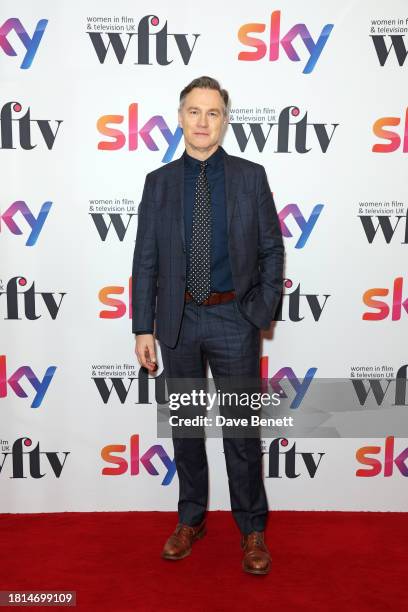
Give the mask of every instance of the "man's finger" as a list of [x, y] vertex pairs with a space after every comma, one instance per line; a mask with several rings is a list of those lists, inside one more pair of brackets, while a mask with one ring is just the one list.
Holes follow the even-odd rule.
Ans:
[[155, 353], [154, 346], [153, 344], [147, 344], [145, 350], [145, 355], [147, 364], [146, 368], [147, 367], [152, 371], [156, 370], [157, 368], [157, 362]]

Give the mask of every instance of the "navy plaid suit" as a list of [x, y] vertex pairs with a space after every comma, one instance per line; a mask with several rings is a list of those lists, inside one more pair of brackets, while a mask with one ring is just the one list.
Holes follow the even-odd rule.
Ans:
[[[228, 303], [209, 306], [199, 306], [192, 302], [185, 304], [184, 297], [186, 286], [186, 253], [184, 223], [184, 165], [183, 156], [149, 173], [146, 177], [140, 205], [132, 274], [132, 329], [134, 333], [155, 329], [155, 334], [160, 344], [166, 378], [205, 378], [206, 359], [210, 365], [214, 379], [231, 375], [257, 377], [259, 372], [260, 329], [269, 329], [281, 297], [283, 278], [284, 249], [280, 225], [264, 166], [230, 154], [220, 147], [223, 155], [227, 219], [227, 242], [236, 300]], [[223, 438], [228, 475], [232, 511], [242, 533], [264, 530], [267, 513], [266, 497], [262, 479], [262, 458], [259, 438]], [[178, 438], [173, 436], [176, 465], [180, 483], [179, 512], [180, 522], [195, 526], [203, 519], [208, 497], [208, 470], [203, 438]]]
[[[186, 283], [186, 255], [183, 216], [184, 182], [183, 156], [151, 172], [146, 176], [142, 199], [139, 206], [138, 227], [133, 263], [132, 306], [132, 332], [137, 332], [152, 329], [156, 319], [156, 338], [171, 348], [177, 343], [184, 306], [184, 294]], [[281, 295], [284, 252], [280, 225], [264, 167], [246, 159], [230, 155], [223, 149], [224, 160], [229, 254], [238, 306], [243, 315], [261, 329], [268, 329], [274, 316]]]

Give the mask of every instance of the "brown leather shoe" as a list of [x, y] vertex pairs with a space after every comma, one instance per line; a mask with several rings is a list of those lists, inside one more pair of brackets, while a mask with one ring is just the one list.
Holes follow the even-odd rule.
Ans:
[[166, 542], [161, 555], [163, 559], [174, 560], [183, 559], [191, 553], [192, 545], [195, 540], [201, 539], [206, 533], [205, 519], [199, 526], [189, 526], [185, 524], [178, 524], [175, 530], [171, 535]]
[[264, 541], [264, 532], [253, 531], [252, 533], [242, 536], [241, 546], [244, 551], [244, 556], [242, 566], [244, 571], [253, 574], [265, 574], [269, 573], [271, 565], [271, 557], [267, 547]]

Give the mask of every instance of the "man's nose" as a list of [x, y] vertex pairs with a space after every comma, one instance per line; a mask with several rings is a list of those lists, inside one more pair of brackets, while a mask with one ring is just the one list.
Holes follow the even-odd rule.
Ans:
[[201, 113], [199, 116], [199, 121], [198, 119], [199, 126], [201, 126], [206, 127], [208, 124], [208, 118], [206, 114], [205, 113]]

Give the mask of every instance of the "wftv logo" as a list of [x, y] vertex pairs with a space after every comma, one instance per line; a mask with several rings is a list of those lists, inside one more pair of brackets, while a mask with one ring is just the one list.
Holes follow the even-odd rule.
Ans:
[[[165, 404], [168, 400], [165, 382], [164, 371], [150, 378], [147, 370], [139, 366], [137, 373], [135, 364], [123, 364], [117, 372], [123, 372], [125, 376], [113, 375], [91, 376], [101, 399], [105, 405], [111, 400], [113, 395], [123, 404], [129, 401], [134, 392], [134, 403], [140, 405], [149, 405], [154, 401], [158, 404]], [[282, 367], [271, 376], [269, 374], [269, 356], [262, 356], [260, 360], [260, 375], [263, 391], [268, 392], [269, 386], [283, 398], [287, 396], [280, 383], [284, 380], [288, 380], [295, 393], [289, 408], [295, 409], [299, 407], [302, 402], [317, 371], [317, 368], [309, 368], [304, 376], [299, 378], [291, 367]], [[99, 369], [97, 365], [93, 365], [92, 369], [95, 374]], [[154, 397], [151, 396], [151, 381], [154, 388]]]
[[27, 398], [28, 396], [19, 382], [24, 378], [31, 384], [35, 392], [34, 398], [31, 404], [31, 408], [38, 408], [41, 404], [47, 391], [56, 370], [56, 366], [50, 366], [48, 367], [42, 380], [37, 377], [31, 367], [27, 366], [20, 366], [14, 373], [9, 376], [7, 374], [6, 355], [0, 355], [0, 399], [7, 397], [8, 386], [19, 398]]
[[335, 24], [326, 24], [323, 28], [315, 43], [310, 32], [304, 23], [295, 24], [283, 37], [281, 34], [281, 11], [278, 10], [271, 13], [269, 28], [269, 40], [267, 44], [261, 39], [248, 35], [254, 33], [263, 33], [266, 29], [266, 25], [262, 23], [248, 23], [240, 27], [238, 34], [239, 41], [244, 45], [254, 47], [256, 51], [241, 51], [238, 56], [238, 60], [245, 61], [258, 61], [264, 58], [267, 54], [269, 49], [268, 61], [278, 61], [281, 45], [288, 58], [292, 61], [302, 61], [293, 45], [293, 41], [299, 36], [309, 53], [309, 58], [302, 72], [307, 74], [312, 72], [327, 42], [329, 36]]
[[[37, 479], [42, 478], [47, 475], [48, 471], [42, 471], [45, 462], [47, 462], [56, 478], [59, 478], [64, 467], [67, 457], [71, 452], [62, 452], [63, 460], [59, 459], [59, 452], [53, 451], [39, 451], [40, 443], [38, 442], [36, 446], [30, 450], [26, 449], [32, 446], [32, 440], [28, 437], [21, 437], [14, 442], [11, 451], [6, 452], [2, 451], [3, 458], [0, 462], [0, 475], [5, 474], [5, 468], [9, 467], [11, 473], [10, 478], [14, 479], [23, 478], [25, 479], [29, 477]], [[25, 466], [24, 457], [28, 457], [28, 472]], [[2, 441], [2, 449], [5, 449], [4, 441]]]
[[[54, 321], [57, 317], [63, 299], [66, 293], [62, 293], [54, 294], [61, 296], [59, 302], [52, 292], [39, 292], [35, 290], [34, 282], [26, 289], [27, 279], [21, 276], [17, 276], [11, 278], [8, 282], [5, 291], [0, 291], [0, 297], [5, 294], [5, 320], [21, 320], [19, 305], [19, 296], [23, 296], [23, 310], [24, 318], [30, 320], [36, 320], [44, 316], [36, 313], [36, 306], [39, 301], [45, 305], [47, 311]], [[0, 307], [4, 300], [0, 298]], [[25, 289], [19, 291], [23, 286]]]
[[[406, 213], [401, 215], [398, 214], [394, 216], [396, 220], [393, 227], [391, 220], [392, 216], [390, 215], [358, 215], [362, 224], [365, 235], [369, 243], [372, 244], [378, 232], [379, 235], [383, 235], [386, 242], [388, 244], [392, 241], [398, 227], [403, 228], [404, 234], [404, 238], [401, 242], [401, 244], [408, 244], [408, 208]], [[375, 228], [373, 219], [377, 219], [377, 224]], [[405, 220], [400, 224], [401, 219]]]
[[[110, 401], [113, 390], [122, 405], [129, 399], [129, 394], [134, 391], [138, 395], [134, 404], [147, 405], [152, 403], [149, 392], [149, 381], [153, 380], [154, 388], [154, 399], [157, 404], [165, 404], [168, 400], [166, 393], [165, 380], [163, 370], [158, 376], [148, 377], [148, 371], [140, 366], [136, 376], [135, 374], [136, 365], [124, 364], [120, 371], [128, 370], [123, 377], [106, 375], [100, 376], [93, 375], [92, 379], [102, 400], [105, 405]], [[97, 372], [97, 366], [93, 365], [93, 373]], [[137, 381], [136, 386], [133, 381]]]
[[35, 31], [31, 37], [18, 18], [8, 18], [0, 28], [0, 48], [9, 56], [17, 56], [17, 52], [13, 48], [8, 39], [10, 32], [14, 31], [23, 45], [26, 51], [20, 67], [22, 69], [28, 69], [31, 65], [40, 43], [46, 27], [48, 23], [48, 20], [42, 19], [38, 21]]
[[262, 391], [266, 393], [269, 385], [272, 388], [273, 392], [278, 394], [282, 398], [288, 397], [280, 383], [285, 379], [289, 382], [295, 393], [295, 395], [289, 407], [296, 410], [301, 404], [317, 371], [315, 367], [309, 368], [302, 380], [298, 378], [291, 367], [282, 367], [273, 375], [269, 377], [269, 356], [263, 356], [260, 360], [260, 375]]
[[[292, 203], [286, 205], [278, 214], [283, 235], [286, 238], [293, 238], [294, 234], [289, 228], [287, 222], [292, 217], [300, 231], [294, 248], [300, 249], [305, 246], [316, 223], [324, 207], [322, 204], [315, 205], [309, 217], [305, 217], [297, 204]], [[91, 212], [90, 215], [93, 221], [101, 241], [105, 242], [109, 233], [114, 233], [121, 243], [123, 241], [133, 220], [137, 217], [137, 213], [97, 213]]]
[[[89, 213], [93, 221], [100, 238], [102, 242], [105, 242], [111, 229], [116, 235], [120, 242], [122, 243], [127, 233], [133, 217], [137, 217], [137, 213]], [[105, 214], [109, 220], [108, 224], [105, 220]], [[124, 219], [126, 215], [128, 218], [125, 224]]]
[[298, 460], [301, 458], [308, 474], [310, 478], [314, 478], [322, 458], [325, 453], [321, 452], [317, 453], [318, 459], [314, 458], [314, 452], [302, 452], [296, 451], [296, 442], [294, 442], [291, 448], [283, 449], [288, 446], [289, 442], [286, 438], [276, 438], [271, 443], [267, 452], [269, 460], [269, 464], [267, 478], [282, 478], [280, 473], [281, 461], [281, 457], [283, 457], [284, 473], [287, 478], [297, 478], [302, 475], [299, 466]]
[[[287, 106], [280, 111], [278, 122], [267, 122], [268, 129], [265, 135], [263, 123], [245, 123], [231, 122], [230, 125], [236, 139], [240, 151], [244, 153], [252, 135], [259, 152], [263, 152], [268, 141], [272, 141], [271, 136], [272, 128], [276, 127], [272, 134], [276, 143], [276, 149], [273, 153], [292, 153], [289, 147], [289, 135], [294, 143], [294, 149], [297, 153], [304, 154], [310, 152], [313, 147], [309, 146], [308, 133], [313, 129], [321, 151], [326, 154], [335, 130], [339, 124], [333, 123], [330, 134], [326, 123], [318, 123], [308, 122], [308, 112], [306, 111], [299, 121], [292, 121], [300, 116], [300, 109], [296, 106]], [[167, 149], [161, 162], [166, 163], [172, 160], [182, 137], [182, 130], [179, 126], [172, 132], [162, 115], [156, 115], [150, 118], [143, 126], [139, 127], [139, 103], [131, 103], [128, 108], [127, 116], [113, 114], [101, 116], [97, 121], [97, 128], [99, 133], [112, 139], [108, 141], [104, 140], [99, 141], [97, 146], [99, 150], [111, 151], [118, 150], [126, 146], [130, 152], [139, 149], [139, 138], [150, 151], [158, 151], [159, 147], [152, 135], [152, 131], [158, 129], [167, 144]], [[120, 130], [110, 125], [124, 125], [125, 129]], [[249, 135], [245, 132], [244, 125], [248, 125]]]
[[[127, 473], [131, 476], [139, 475], [140, 471], [140, 464], [144, 467], [148, 474], [154, 476], [158, 476], [159, 472], [151, 460], [156, 456], [162, 463], [166, 471], [163, 479], [161, 483], [162, 486], [167, 486], [171, 483], [176, 472], [176, 467], [174, 459], [171, 459], [163, 447], [157, 444], [153, 445], [141, 455], [139, 446], [140, 442], [139, 434], [135, 434], [130, 437], [129, 449], [126, 444], [114, 444], [106, 446], [102, 449], [101, 454], [102, 459], [107, 463], [113, 464], [117, 467], [104, 467], [102, 470], [102, 475], [118, 476]], [[129, 451], [128, 459], [117, 455]]]
[[[317, 322], [320, 318], [325, 307], [330, 294], [323, 294], [323, 299], [321, 303], [319, 300], [319, 294], [305, 294], [301, 293], [300, 282], [295, 289], [290, 293], [284, 291], [275, 316], [275, 321], [284, 321], [287, 319], [293, 322], [300, 322], [306, 318], [306, 309], [311, 312], [313, 319]], [[284, 279], [284, 289], [291, 289], [294, 282], [290, 279]]]
[[35, 245], [46, 220], [52, 205], [52, 202], [48, 201], [43, 204], [36, 218], [28, 206], [24, 201], [14, 201], [4, 212], [0, 214], [0, 233], [1, 231], [1, 223], [2, 221], [11, 232], [16, 235], [22, 235], [23, 231], [14, 218], [19, 212], [31, 230], [27, 238], [25, 246], [33, 246]]
[[390, 290], [387, 288], [371, 288], [364, 292], [363, 297], [363, 301], [365, 305], [375, 310], [375, 312], [364, 312], [362, 316], [363, 320], [375, 321], [387, 319], [391, 312], [391, 321], [401, 320], [402, 307], [408, 315], [408, 297], [403, 302], [403, 277], [398, 277], [394, 279], [391, 302], [390, 305], [383, 301], [373, 298], [389, 296]]
[[297, 224], [300, 231], [300, 235], [294, 247], [299, 249], [304, 247], [324, 207], [321, 203], [314, 207], [308, 219], [305, 218], [297, 204], [292, 203], [286, 205], [278, 214], [280, 222], [282, 233], [285, 238], [291, 238], [294, 236], [286, 224], [287, 217], [288, 219], [291, 215]]
[[389, 144], [374, 144], [371, 151], [378, 153], [389, 153], [394, 152], [399, 149], [402, 142], [402, 152], [404, 153], [408, 152], [408, 108], [407, 106], [405, 113], [403, 133], [402, 137], [396, 132], [386, 129], [388, 130], [382, 129], [387, 126], [396, 126], [400, 125], [401, 119], [398, 117], [383, 117], [375, 121], [373, 128], [373, 132], [378, 137], [389, 141]]
[[[381, 67], [383, 67], [388, 59], [391, 50], [394, 50], [399, 66], [403, 66], [407, 56], [408, 52], [404, 42], [404, 35], [400, 34], [394, 34], [390, 35], [369, 35], [372, 39], [377, 56]], [[380, 20], [373, 20], [372, 25], [383, 25]], [[399, 19], [399, 25], [403, 25], [403, 20]], [[388, 49], [387, 46], [386, 39], [390, 43]], [[408, 24], [408, 19], [407, 17], [404, 24]], [[388, 25], [389, 20], [386, 20]]]
[[[309, 153], [312, 149], [308, 137], [311, 131], [316, 136], [321, 152], [326, 153], [330, 144], [335, 131], [339, 124], [335, 123], [331, 124], [332, 128], [330, 134], [326, 123], [314, 123], [308, 121], [308, 112], [307, 110], [297, 122], [296, 120], [300, 115], [300, 108], [294, 105], [290, 105], [282, 109], [279, 115], [277, 122], [267, 122], [266, 125], [270, 127], [265, 136], [263, 123], [246, 123], [230, 122], [231, 127], [241, 152], [245, 150], [252, 135], [259, 152], [263, 152], [267, 142], [270, 139], [271, 131], [274, 138], [276, 148], [274, 153], [293, 153], [289, 146], [289, 139], [294, 142], [294, 151], [300, 154]], [[244, 129], [244, 125], [248, 125], [250, 134], [247, 136]], [[276, 126], [276, 130], [272, 128]]]
[[[406, 462], [408, 458], [408, 447], [403, 450], [396, 456], [394, 447], [395, 441], [394, 436], [388, 436], [385, 440], [384, 450], [378, 445], [367, 446], [359, 448], [356, 452], [356, 458], [358, 462], [369, 467], [356, 469], [356, 477], [373, 477], [383, 473], [383, 477], [389, 477], [393, 475], [394, 465], [397, 467], [402, 476], [408, 477], [408, 466]], [[380, 455], [383, 450], [383, 456], [379, 459], [369, 455]]]
[[[368, 377], [364, 380], [356, 379], [350, 379], [359, 402], [362, 407], [366, 404], [368, 397], [371, 391], [378, 406], [381, 406], [388, 391], [391, 383], [391, 379], [385, 379], [371, 378]], [[401, 365], [395, 376], [395, 385], [394, 406], [408, 406], [406, 397], [408, 365]], [[388, 384], [383, 389], [383, 382]], [[365, 380], [369, 383], [366, 389]]]
[[[188, 41], [188, 33], [167, 33], [167, 19], [159, 30], [158, 28], [160, 21], [158, 16], [151, 14], [141, 18], [135, 31], [134, 18], [122, 17], [121, 27], [128, 31], [124, 34], [126, 46], [123, 41], [121, 33], [113, 32], [100, 33], [96, 32], [87, 32], [101, 65], [105, 62], [110, 47], [119, 64], [122, 64], [127, 57], [128, 51], [137, 45], [137, 61], [132, 63], [136, 65], [153, 65], [150, 59], [150, 44], [153, 39], [155, 43], [156, 63], [162, 66], [167, 66], [174, 63], [174, 59], [168, 59], [168, 42], [169, 38], [174, 40], [184, 65], [189, 64], [195, 45], [200, 34], [191, 34], [194, 38], [191, 48]], [[92, 24], [104, 18], [94, 18], [88, 18], [88, 29], [92, 29]], [[112, 29], [117, 29], [119, 18], [114, 18], [115, 23]]]
[[38, 127], [42, 137], [48, 149], [52, 150], [62, 120], [56, 120], [57, 126], [54, 133], [51, 127], [51, 120], [40, 119], [38, 120], [30, 118], [30, 106], [22, 117], [17, 118], [12, 116], [12, 111], [19, 114], [22, 110], [22, 105], [18, 102], [13, 101], [5, 103], [0, 112], [1, 144], [0, 149], [15, 149], [13, 137], [13, 121], [17, 126], [17, 131], [19, 135], [19, 143], [21, 148], [25, 150], [31, 150], [39, 146], [31, 143], [31, 131], [34, 123]]

